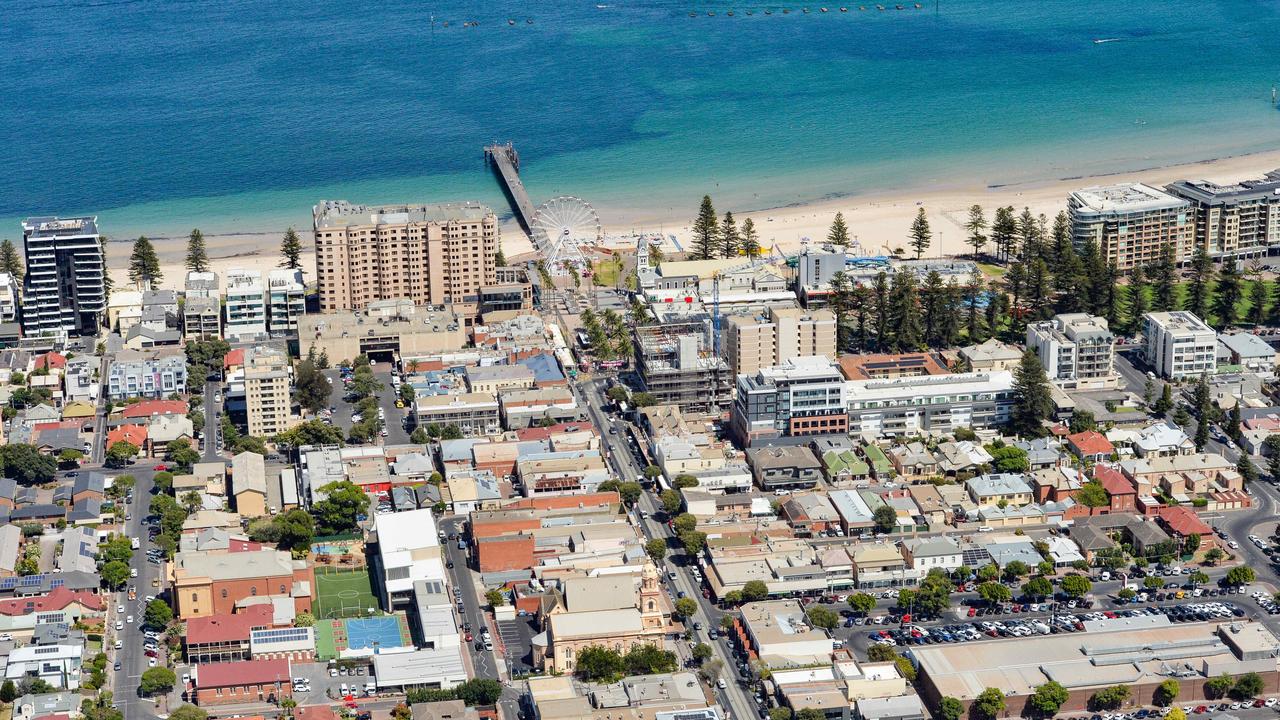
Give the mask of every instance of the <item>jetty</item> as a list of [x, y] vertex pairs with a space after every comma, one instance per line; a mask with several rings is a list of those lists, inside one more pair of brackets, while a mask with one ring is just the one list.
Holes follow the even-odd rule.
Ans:
[[519, 176], [519, 156], [511, 142], [503, 144], [492, 144], [484, 148], [485, 161], [493, 168], [513, 209], [515, 217], [526, 233], [532, 236], [531, 230], [535, 209]]

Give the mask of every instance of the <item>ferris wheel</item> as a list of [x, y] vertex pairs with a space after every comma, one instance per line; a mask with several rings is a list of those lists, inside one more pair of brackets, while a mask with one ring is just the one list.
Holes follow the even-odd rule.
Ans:
[[598, 214], [590, 204], [579, 198], [571, 196], [560, 196], [543, 203], [535, 212], [531, 225], [535, 243], [543, 256], [547, 269], [554, 274], [565, 274], [570, 264], [585, 265], [585, 259], [581, 250], [582, 245], [593, 245], [599, 242], [602, 235], [602, 228]]

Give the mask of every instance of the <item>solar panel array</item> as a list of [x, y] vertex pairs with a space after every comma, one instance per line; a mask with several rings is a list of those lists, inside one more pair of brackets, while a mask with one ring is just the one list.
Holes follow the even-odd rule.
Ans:
[[251, 631], [251, 642], [258, 643], [300, 642], [307, 640], [310, 636], [311, 628], [296, 628], [266, 629]]
[[39, 587], [48, 579], [48, 586], [52, 589], [65, 585], [65, 579], [47, 574], [36, 574], [38, 575], [20, 576], [0, 578], [0, 591], [9, 590], [13, 590], [17, 588], [24, 588]]

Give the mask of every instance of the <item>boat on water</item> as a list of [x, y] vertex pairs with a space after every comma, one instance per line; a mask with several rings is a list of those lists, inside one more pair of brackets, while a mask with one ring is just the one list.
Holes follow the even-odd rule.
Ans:
[[846, 13], [848, 12], [848, 8], [846, 7], [840, 7], [839, 9], [841, 13]]
[[729, 17], [733, 17], [734, 16], [734, 12], [732, 11], [727, 11], [726, 15]]
[[1094, 39], [1093, 42], [1095, 44], [1102, 44], [1114, 42], [1118, 42], [1122, 40], [1121, 38], [1101, 38], [1099, 39]]
[[509, 18], [508, 23], [510, 26], [514, 26], [516, 23], [517, 22], [513, 19], [510, 19]]

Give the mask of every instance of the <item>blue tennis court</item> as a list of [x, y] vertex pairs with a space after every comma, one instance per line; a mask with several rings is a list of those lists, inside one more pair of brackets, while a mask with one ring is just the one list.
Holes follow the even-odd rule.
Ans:
[[346, 647], [352, 650], [401, 647], [405, 645], [402, 639], [401, 617], [397, 615], [379, 617], [345, 620], [346, 640]]

